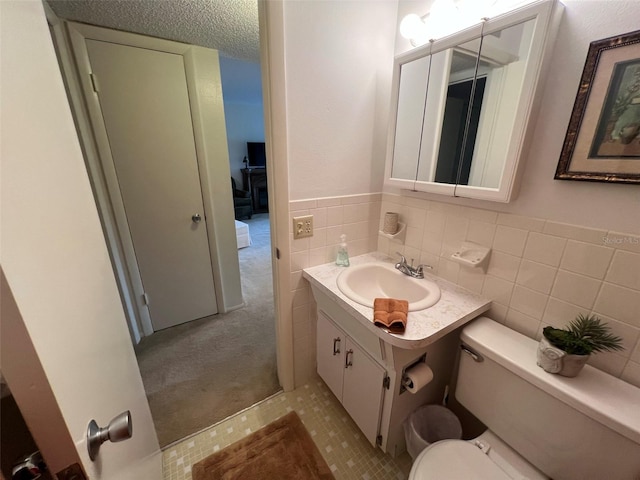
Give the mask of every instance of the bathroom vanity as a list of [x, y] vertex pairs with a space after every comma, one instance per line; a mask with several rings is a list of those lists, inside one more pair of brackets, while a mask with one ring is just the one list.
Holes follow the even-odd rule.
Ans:
[[[409, 312], [406, 330], [403, 334], [395, 334], [374, 325], [372, 308], [353, 301], [338, 288], [336, 279], [347, 269], [331, 264], [304, 269], [303, 276], [309, 281], [317, 306], [317, 372], [336, 396], [369, 441], [394, 457], [405, 450], [402, 422], [416, 407], [426, 403], [441, 403], [451, 377], [456, 357], [458, 341], [457, 329], [489, 309], [490, 301], [442, 279], [426, 274], [424, 280], [437, 285], [440, 290], [440, 299], [435, 305], [422, 310]], [[419, 362], [426, 362], [433, 372], [433, 380], [413, 395], [403, 387], [403, 373]], [[375, 252], [351, 258], [351, 267], [370, 263], [393, 265], [393, 259]]]

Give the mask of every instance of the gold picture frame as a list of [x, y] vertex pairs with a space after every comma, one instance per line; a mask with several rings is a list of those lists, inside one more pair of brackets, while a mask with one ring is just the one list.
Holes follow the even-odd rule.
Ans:
[[640, 30], [592, 42], [589, 48], [573, 110], [554, 179], [595, 181], [640, 184]]

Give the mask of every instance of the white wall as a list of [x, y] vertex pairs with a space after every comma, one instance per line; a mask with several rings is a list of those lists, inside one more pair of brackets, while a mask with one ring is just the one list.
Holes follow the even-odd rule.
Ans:
[[256, 142], [265, 142], [264, 123], [264, 110], [263, 106], [260, 64], [220, 56], [220, 67], [223, 93], [230, 167], [232, 176], [236, 179], [238, 188], [242, 188], [242, 175], [240, 170], [246, 166], [241, 162], [247, 154], [246, 143], [251, 141]]
[[[21, 319], [38, 358], [28, 358], [31, 364], [40, 362], [68, 430], [63, 431], [44, 420], [40, 429], [32, 430], [37, 444], [46, 444], [70, 437], [77, 452], [65, 452], [65, 458], [78, 457], [91, 479], [161, 478], [161, 463], [157, 439], [131, 343], [96, 208], [41, 1], [0, 2], [2, 41], [2, 268], [16, 304], [10, 312], [14, 324]], [[125, 443], [104, 445], [98, 462], [88, 460], [85, 438], [88, 421], [93, 417], [104, 426], [115, 414], [131, 409], [135, 435]], [[6, 363], [26, 361], [14, 356], [2, 361], [10, 387], [21, 386], [14, 393], [20, 407], [20, 396], [33, 395], [38, 380], [20, 382], [12, 381], [16, 363], [9, 367]], [[45, 459], [57, 470], [64, 455], [43, 448]], [[38, 411], [31, 410], [23, 412], [28, 425], [39, 420]], [[27, 367], [23, 374], [28, 381], [34, 371]]]
[[247, 166], [243, 163], [243, 159], [247, 154], [247, 142], [265, 142], [264, 127], [264, 111], [262, 103], [258, 104], [232, 103], [225, 101], [225, 118], [227, 130], [227, 139], [229, 154], [229, 161], [232, 176], [236, 179], [238, 189], [242, 187], [242, 175], [241, 170]]
[[[640, 188], [636, 185], [629, 185], [553, 180], [554, 176], [590, 42], [637, 30], [640, 18], [638, 1], [604, 0], [564, 0], [565, 7], [555, 46], [552, 52], [549, 74], [542, 81], [543, 95], [537, 119], [533, 123], [534, 132], [530, 150], [524, 153], [524, 168], [519, 196], [508, 205], [470, 200], [441, 198], [425, 194], [422, 198], [434, 199], [465, 205], [591, 227], [630, 233], [640, 233], [640, 219], [638, 213], [640, 206]], [[422, 15], [428, 12], [429, 0], [421, 2], [400, 0], [399, 7], [399, 17], [412, 10]], [[406, 51], [408, 47], [406, 40], [397, 39], [396, 54]], [[398, 190], [384, 189], [397, 194]]]
[[284, 11], [287, 151], [289, 164], [289, 215], [314, 214], [315, 232], [312, 238], [293, 241], [291, 223], [288, 218], [290, 269], [290, 305], [293, 324], [295, 383], [299, 386], [315, 372], [315, 305], [306, 281], [302, 280], [302, 268], [331, 261], [334, 257], [340, 233], [348, 233], [352, 256], [375, 249], [380, 202], [379, 192], [382, 187], [395, 29], [396, 3], [392, 1], [330, 1], [318, 2], [283, 2]]
[[343, 1], [332, 0], [319, 2], [292, 1], [284, 3], [285, 24], [287, 95], [287, 126], [291, 200], [377, 192], [381, 190], [385, 151], [396, 12], [396, 4], [392, 1]]

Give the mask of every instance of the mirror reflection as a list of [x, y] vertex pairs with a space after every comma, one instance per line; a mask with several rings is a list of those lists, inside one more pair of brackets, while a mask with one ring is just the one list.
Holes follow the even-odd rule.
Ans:
[[472, 150], [471, 155], [470, 168], [467, 174], [462, 174], [466, 167], [462, 168], [458, 184], [498, 189], [509, 154], [508, 150], [516, 123], [516, 116], [524, 82], [526, 68], [532, 41], [535, 20], [528, 21], [484, 36], [480, 53], [476, 86], [483, 82], [484, 95], [480, 100], [475, 139], [470, 146]]
[[448, 62], [446, 90], [441, 93], [445, 100], [440, 139], [435, 171], [429, 180], [441, 183], [457, 184], [461, 175], [467, 179], [469, 171], [482, 100], [484, 81], [476, 82], [476, 73], [481, 43], [481, 39], [477, 39], [445, 52], [448, 58]]

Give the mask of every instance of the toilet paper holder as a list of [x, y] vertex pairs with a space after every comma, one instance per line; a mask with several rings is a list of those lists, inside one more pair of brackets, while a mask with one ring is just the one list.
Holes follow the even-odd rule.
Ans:
[[416, 365], [420, 363], [426, 363], [426, 353], [425, 353], [412, 363], [406, 366], [402, 369], [402, 373], [400, 389], [399, 394], [402, 394], [408, 391], [407, 390], [406, 385], [411, 382], [405, 374], [406, 371], [409, 370]]

